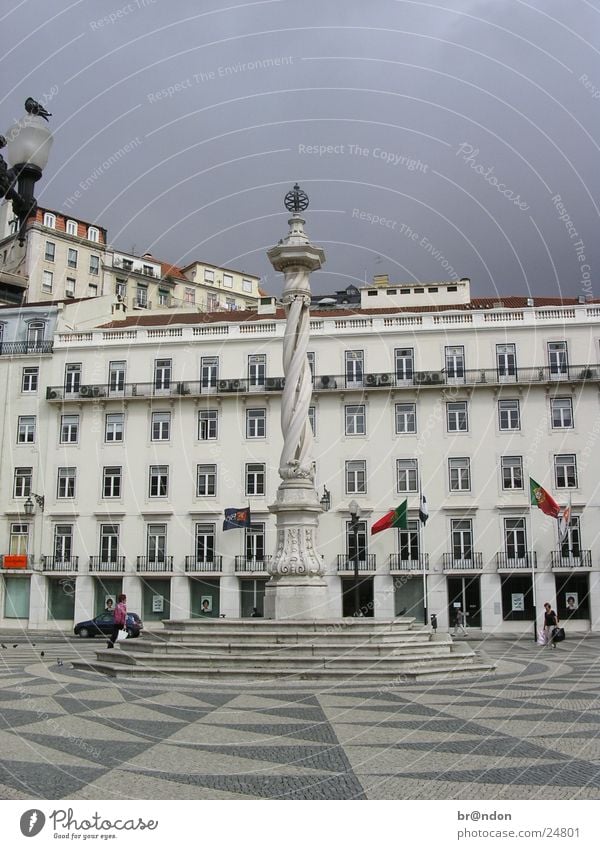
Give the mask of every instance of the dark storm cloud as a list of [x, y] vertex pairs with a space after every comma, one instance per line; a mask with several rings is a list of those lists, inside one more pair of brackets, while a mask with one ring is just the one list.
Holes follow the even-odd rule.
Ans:
[[277, 0], [237, 4], [156, 0], [77, 2], [61, 7], [39, 0], [18, 4], [1, 21], [5, 41], [15, 48], [2, 59], [5, 96], [1, 106], [6, 126], [20, 113], [25, 96], [54, 93], [49, 106], [56, 142], [40, 191], [40, 202], [104, 224], [114, 245], [184, 263], [198, 257], [262, 274], [273, 292], [280, 286], [264, 254], [285, 232], [282, 194], [297, 179], [311, 196], [307, 230], [326, 249], [327, 264], [314, 283], [322, 292], [387, 272], [393, 280], [431, 280], [471, 276], [474, 293], [598, 294], [598, 174], [600, 95], [600, 11], [586, 0], [571, 2], [504, 0], [420, 2], [381, 0], [372, 3]]

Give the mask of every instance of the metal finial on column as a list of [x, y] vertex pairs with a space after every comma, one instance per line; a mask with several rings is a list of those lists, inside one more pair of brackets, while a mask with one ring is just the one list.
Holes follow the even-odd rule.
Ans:
[[289, 212], [297, 213], [301, 211], [305, 211], [309, 205], [309, 200], [308, 196], [304, 191], [300, 189], [299, 184], [295, 183], [294, 188], [285, 195], [284, 204], [286, 208]]

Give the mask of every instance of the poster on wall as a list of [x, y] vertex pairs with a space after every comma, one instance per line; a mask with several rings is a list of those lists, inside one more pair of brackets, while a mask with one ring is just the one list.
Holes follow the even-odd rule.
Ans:
[[513, 593], [511, 595], [512, 611], [525, 611], [525, 597], [523, 593]]
[[213, 607], [212, 596], [201, 596], [201, 613], [212, 613]]
[[116, 602], [116, 597], [113, 595], [107, 595], [105, 598], [105, 610], [109, 612], [114, 611]]
[[573, 592], [569, 592], [565, 594], [565, 607], [567, 612], [572, 611], [576, 611], [578, 608], [578, 593]]
[[162, 613], [164, 610], [164, 596], [156, 594], [152, 598], [152, 613]]

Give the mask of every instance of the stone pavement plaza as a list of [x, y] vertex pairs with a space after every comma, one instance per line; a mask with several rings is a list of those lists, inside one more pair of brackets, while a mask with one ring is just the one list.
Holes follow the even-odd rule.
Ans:
[[22, 641], [15, 649], [5, 636], [0, 654], [0, 799], [490, 799], [598, 799], [600, 795], [600, 639], [567, 640], [554, 652], [528, 642], [489, 638], [472, 646], [498, 661], [497, 675], [414, 684], [392, 683], [386, 688], [350, 683], [343, 687], [302, 684], [231, 685], [162, 679], [127, 682], [73, 670], [67, 661], [78, 653], [91, 658], [96, 641], [40, 642], [33, 649]]

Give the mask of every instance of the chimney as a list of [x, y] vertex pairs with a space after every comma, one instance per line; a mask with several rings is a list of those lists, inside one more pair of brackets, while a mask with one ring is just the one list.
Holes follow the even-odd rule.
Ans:
[[259, 302], [258, 309], [258, 314], [263, 315], [275, 315], [277, 306], [276, 302], [276, 298], [270, 296], [268, 297], [261, 297]]

